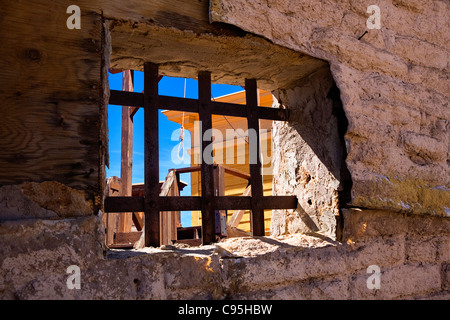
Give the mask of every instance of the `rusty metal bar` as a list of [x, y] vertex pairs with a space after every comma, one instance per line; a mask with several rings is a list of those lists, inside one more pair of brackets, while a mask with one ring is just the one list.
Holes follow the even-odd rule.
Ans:
[[257, 86], [255, 79], [246, 79], [245, 82], [247, 113], [248, 131], [255, 131], [256, 135], [252, 134], [249, 134], [249, 156], [252, 194], [251, 201], [252, 206], [251, 210], [252, 214], [251, 216], [252, 234], [255, 236], [265, 236], [264, 223], [264, 210], [261, 202], [263, 195], [263, 187], [261, 171], [260, 153], [259, 134], [259, 120], [257, 112], [258, 103]]
[[[144, 92], [140, 93], [111, 90], [109, 104], [133, 106], [133, 115], [140, 107], [144, 107], [145, 139], [145, 197], [109, 197], [105, 199], [105, 212], [145, 212], [145, 246], [159, 246], [161, 242], [160, 217], [160, 211], [202, 210], [202, 232], [203, 244], [208, 244], [216, 240], [215, 219], [215, 210], [228, 210], [239, 209], [252, 211], [252, 233], [256, 236], [264, 236], [264, 209], [296, 209], [298, 199], [294, 196], [263, 196], [263, 189], [261, 171], [259, 136], [259, 119], [286, 121], [289, 113], [284, 109], [258, 107], [258, 93], [255, 79], [246, 79], [245, 83], [247, 106], [236, 104], [211, 101], [211, 73], [206, 71], [200, 72], [198, 76], [199, 82], [199, 100], [164, 96], [160, 96], [158, 92], [158, 83], [161, 78], [158, 73], [158, 65], [151, 63], [144, 63]], [[202, 153], [202, 166], [176, 169], [176, 174], [201, 170], [201, 183], [202, 193], [201, 197], [160, 196], [159, 178], [158, 109], [174, 110], [199, 113], [201, 125]], [[251, 155], [250, 174], [226, 167], [221, 168], [221, 178], [224, 172], [235, 175], [250, 181], [252, 188], [252, 196], [230, 197], [219, 193], [214, 195], [214, 190], [218, 190], [218, 183], [214, 184], [214, 164], [205, 162], [204, 151], [211, 141], [204, 141], [204, 133], [212, 127], [212, 114], [241, 117], [247, 117], [248, 129], [256, 131], [256, 135], [249, 135], [250, 150], [256, 154]]]
[[201, 212], [202, 216], [202, 230], [203, 244], [209, 244], [215, 241], [215, 212], [213, 206], [214, 188], [213, 163], [205, 163], [205, 157], [212, 159], [212, 154], [208, 155], [205, 154], [205, 150], [210, 142], [204, 140], [205, 133], [212, 128], [211, 99], [211, 73], [207, 71], [203, 71], [198, 73], [199, 107], [199, 117], [201, 128], [200, 132], [202, 144], [201, 155], [201, 181], [202, 203], [202, 208]]
[[[167, 196], [159, 198], [159, 207], [161, 211], [178, 211], [201, 210], [201, 204], [202, 198], [198, 196]], [[116, 197], [106, 197], [104, 205], [105, 212], [112, 212], [116, 213], [129, 212], [144, 212], [144, 197], [125, 197], [120, 196]], [[251, 196], [219, 196], [214, 198], [213, 205], [213, 209], [218, 210], [251, 210]], [[263, 209], [297, 209], [297, 200], [296, 196], [265, 196], [261, 198], [261, 205]]]
[[144, 63], [144, 128], [145, 176], [145, 183], [144, 187], [145, 191], [144, 207], [145, 221], [145, 247], [151, 246], [160, 247], [160, 216], [158, 203], [160, 190], [159, 181], [159, 148], [158, 125], [158, 86], [159, 78], [158, 65], [151, 63]]
[[[159, 109], [160, 109], [198, 113], [198, 100], [193, 99], [165, 96], [159, 96]], [[136, 107], [144, 107], [144, 94], [135, 92], [127, 92], [115, 90], [110, 90], [110, 95], [109, 104], [114, 105], [126, 105]], [[244, 105], [211, 101], [211, 113], [217, 115], [240, 117], [246, 117], [246, 110]], [[256, 110], [257, 117], [260, 119], [280, 121], [284, 121], [288, 120], [288, 113], [286, 109], [262, 107], [257, 107]], [[136, 113], [137, 109], [132, 112]]]

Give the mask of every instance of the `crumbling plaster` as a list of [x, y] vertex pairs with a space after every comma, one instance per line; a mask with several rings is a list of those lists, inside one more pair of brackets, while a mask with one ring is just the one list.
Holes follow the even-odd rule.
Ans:
[[289, 194], [296, 194], [298, 201], [298, 206], [296, 210], [274, 210], [271, 221], [271, 234], [278, 235], [286, 233], [311, 232], [319, 232], [335, 240], [338, 232], [339, 211], [341, 207], [345, 205], [343, 193], [350, 191], [350, 187], [345, 181], [350, 179], [345, 174], [345, 144], [343, 140], [343, 133], [339, 129], [342, 121], [345, 132], [346, 119], [339, 116], [342, 109], [341, 101], [333, 101], [333, 91], [337, 91], [328, 66], [317, 70], [299, 83], [295, 88], [275, 91], [275, 105], [279, 107], [288, 108], [290, 112], [289, 122], [274, 122], [272, 133], [273, 152], [272, 156], [273, 166], [273, 192], [280, 195]]

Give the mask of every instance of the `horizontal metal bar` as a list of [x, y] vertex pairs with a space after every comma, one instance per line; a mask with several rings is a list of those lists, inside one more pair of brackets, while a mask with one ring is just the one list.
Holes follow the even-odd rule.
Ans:
[[[246, 105], [237, 104], [220, 102], [214, 101], [212, 104], [212, 114], [219, 115], [239, 117], [247, 117]], [[280, 121], [288, 121], [288, 114], [286, 109], [275, 108], [263, 107], [257, 107], [256, 110], [257, 110], [256, 117], [260, 119]]]
[[257, 112], [257, 118], [261, 119], [279, 121], [288, 121], [288, 110], [286, 109], [275, 108], [263, 107], [258, 107], [256, 108]]
[[[251, 176], [247, 173], [243, 171], [229, 167], [225, 166], [223, 166], [225, 173], [227, 173], [244, 179], [249, 180]], [[186, 173], [199, 171], [201, 170], [201, 166], [192, 166], [190, 167], [174, 169], [175, 173]]]
[[201, 196], [165, 196], [163, 197], [159, 197], [159, 205], [160, 211], [180, 211], [201, 210]]
[[251, 197], [247, 196], [217, 196], [213, 198], [213, 203], [215, 211], [216, 210], [250, 210], [251, 208]]
[[[159, 95], [158, 108], [168, 110], [180, 111], [198, 113], [198, 100], [193, 99], [165, 96]], [[110, 95], [109, 104], [114, 105], [137, 107], [144, 107], [144, 93], [110, 90]], [[247, 115], [245, 105], [213, 101], [211, 104], [211, 110], [212, 114], [219, 115], [239, 117], [246, 117]], [[263, 107], [257, 107], [257, 117], [260, 119], [280, 121], [288, 121], [288, 113], [286, 109]]]
[[[161, 109], [190, 112], [198, 113], [198, 100], [185, 98], [173, 97], [169, 96], [159, 95], [158, 98], [158, 108]], [[118, 90], [110, 90], [110, 95], [109, 104], [114, 105], [123, 105], [135, 107], [144, 107], [144, 93], [122, 91]]]
[[198, 113], [199, 108], [198, 105], [198, 100], [195, 99], [183, 98], [167, 96], [160, 95], [159, 98], [158, 103], [158, 107], [159, 109], [179, 111], [188, 112]]
[[139, 107], [143, 107], [144, 105], [144, 94], [142, 93], [135, 92], [131, 92], [116, 90], [110, 90], [110, 95], [109, 104], [114, 105], [124, 106]]
[[264, 196], [261, 198], [262, 208], [265, 209], [296, 209], [298, 204], [298, 200], [296, 196]]
[[[159, 197], [159, 207], [160, 211], [180, 211], [201, 210], [201, 197], [193, 196], [167, 196], [165, 197]], [[107, 197], [105, 200], [105, 212], [144, 212], [144, 197]], [[251, 210], [251, 197], [239, 196], [221, 196], [213, 198], [213, 206], [215, 210]], [[265, 209], [297, 209], [297, 200], [296, 196], [265, 196], [261, 198], [261, 206]]]
[[104, 208], [105, 212], [144, 212], [144, 197], [128, 197], [119, 196], [115, 197], [106, 197], [104, 203]]
[[221, 102], [213, 101], [215, 102], [211, 102], [211, 113], [217, 115], [229, 116], [238, 117], [246, 117], [246, 107], [245, 105], [229, 103]]

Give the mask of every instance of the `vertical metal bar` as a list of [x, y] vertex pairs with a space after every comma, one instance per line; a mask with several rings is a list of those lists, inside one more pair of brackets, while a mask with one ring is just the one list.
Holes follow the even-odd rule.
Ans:
[[144, 145], [145, 157], [145, 203], [145, 246], [152, 246], [156, 247], [160, 246], [160, 215], [158, 202], [160, 189], [159, 182], [159, 154], [158, 131], [158, 84], [159, 80], [158, 73], [158, 65], [151, 63], [145, 63], [144, 66]]
[[199, 118], [201, 126], [201, 151], [200, 155], [201, 159], [201, 181], [202, 203], [202, 208], [201, 212], [202, 216], [202, 232], [203, 244], [209, 244], [215, 241], [215, 213], [213, 205], [214, 196], [213, 192], [214, 188], [213, 169], [213, 163], [205, 163], [204, 156], [204, 151], [210, 142], [203, 139], [204, 133], [212, 128], [211, 101], [211, 72], [203, 71], [198, 73], [199, 87]]
[[250, 167], [252, 198], [251, 202], [252, 208], [251, 213], [252, 211], [252, 234], [255, 236], [265, 236], [264, 223], [264, 210], [261, 205], [263, 194], [263, 189], [260, 156], [259, 121], [257, 114], [258, 101], [257, 84], [255, 79], [246, 79], [245, 83], [247, 111], [247, 116], [249, 136], [249, 151]]

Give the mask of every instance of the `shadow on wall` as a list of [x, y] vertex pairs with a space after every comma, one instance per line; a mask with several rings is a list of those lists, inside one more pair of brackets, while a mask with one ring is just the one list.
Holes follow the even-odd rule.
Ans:
[[340, 209], [351, 200], [351, 190], [352, 180], [345, 161], [347, 153], [344, 137], [348, 124], [338, 90], [328, 66], [318, 70], [298, 83], [296, 87], [288, 90], [279, 90], [274, 93], [280, 104], [289, 110], [290, 118], [288, 123], [274, 123], [274, 194], [295, 194], [299, 200], [298, 208], [293, 212], [275, 212], [272, 221], [272, 234], [319, 232], [333, 239], [340, 239], [342, 223]]

